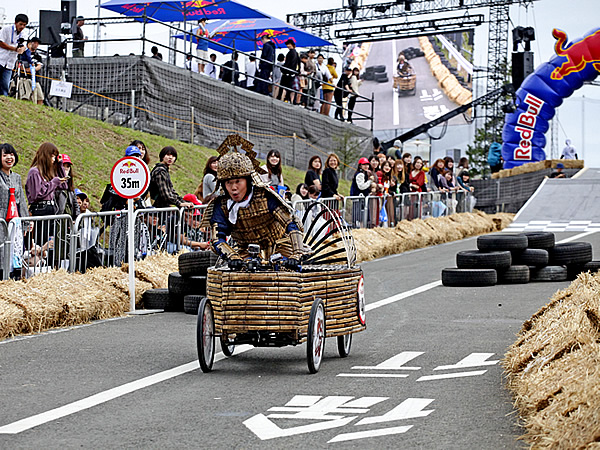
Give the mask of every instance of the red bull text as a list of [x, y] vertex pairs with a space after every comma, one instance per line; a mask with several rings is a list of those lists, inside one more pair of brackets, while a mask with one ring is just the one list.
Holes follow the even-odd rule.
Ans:
[[532, 140], [537, 119], [543, 105], [544, 105], [544, 101], [531, 94], [528, 93], [524, 101], [528, 106], [527, 111], [519, 115], [518, 121], [515, 130], [520, 136], [519, 146], [514, 149], [514, 160], [532, 160]]

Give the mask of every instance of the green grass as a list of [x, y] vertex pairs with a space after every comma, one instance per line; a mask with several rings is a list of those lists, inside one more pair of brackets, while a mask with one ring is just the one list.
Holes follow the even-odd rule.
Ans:
[[[109, 179], [110, 170], [116, 161], [124, 155], [125, 148], [132, 140], [139, 139], [146, 144], [151, 158], [150, 169], [158, 162], [158, 154], [163, 147], [170, 145], [178, 150], [178, 160], [171, 169], [171, 176], [176, 191], [181, 195], [194, 192], [201, 180], [204, 167], [209, 156], [217, 155], [216, 150], [112, 125], [25, 101], [18, 101], [11, 98], [0, 97], [0, 141], [12, 144], [19, 154], [19, 162], [13, 170], [20, 174], [24, 183], [34, 155], [40, 145], [45, 142], [53, 142], [61, 153], [69, 154], [73, 162], [74, 180], [75, 186], [87, 193], [91, 200], [93, 210], [99, 210], [99, 200]], [[286, 184], [294, 191], [296, 186], [304, 180], [305, 172], [286, 166], [283, 171]], [[347, 194], [349, 190], [349, 182], [344, 180], [340, 182], [340, 193]]]

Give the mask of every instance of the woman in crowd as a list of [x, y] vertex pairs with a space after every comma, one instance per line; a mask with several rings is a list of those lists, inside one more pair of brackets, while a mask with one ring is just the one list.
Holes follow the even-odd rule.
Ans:
[[204, 203], [208, 203], [215, 195], [217, 178], [218, 156], [210, 156], [207, 161], [203, 173], [203, 179], [194, 193], [199, 200]]
[[439, 179], [439, 175], [445, 171], [445, 162], [442, 158], [438, 158], [434, 163], [430, 170], [431, 181], [432, 181], [434, 190], [440, 190]]
[[[0, 146], [1, 169], [0, 170], [0, 218], [6, 219], [9, 224], [7, 214], [9, 211], [10, 189], [13, 188], [16, 202], [18, 217], [28, 217], [29, 213], [27, 207], [27, 203], [22, 186], [20, 175], [13, 172], [12, 169], [18, 162], [18, 154], [11, 144], [5, 143]], [[11, 258], [11, 271], [20, 267], [21, 259], [23, 255], [23, 247], [22, 242], [23, 230], [18, 221], [14, 223], [17, 228], [15, 235], [17, 236], [17, 245], [12, 245]], [[0, 241], [5, 243], [6, 237], [3, 228], [0, 227]], [[3, 255], [0, 255], [0, 260], [4, 260]]]
[[321, 179], [322, 161], [320, 157], [316, 155], [310, 158], [307, 171], [305, 175], [305, 179], [304, 181], [308, 188], [313, 185], [317, 186], [320, 191], [321, 187]]
[[467, 194], [474, 192], [474, 188], [469, 184], [470, 180], [470, 175], [468, 169], [464, 169], [458, 173], [457, 179], [457, 195], [458, 205], [457, 212], [472, 212], [475, 205], [476, 200], [474, 196], [470, 196]]
[[393, 171], [394, 170], [392, 164], [386, 160], [383, 163], [381, 167], [381, 175], [379, 178], [379, 183], [381, 187], [381, 192], [379, 195], [384, 197], [385, 206], [388, 219], [387, 225], [392, 227], [395, 222], [395, 212], [393, 195], [396, 188], [396, 182]]
[[359, 93], [358, 89], [360, 84], [359, 77], [359, 73], [360, 73], [359, 69], [356, 67], [352, 69], [352, 74], [350, 78], [350, 84], [352, 92], [349, 96], [348, 105], [347, 122], [352, 123], [353, 112]]
[[[69, 178], [65, 173], [62, 163], [58, 159], [59, 152], [57, 147], [53, 143], [46, 142], [39, 147], [35, 155], [28, 173], [25, 185], [25, 191], [30, 207], [31, 216], [46, 216], [55, 215], [57, 210], [54, 198], [57, 189], [68, 189], [66, 182]], [[41, 222], [35, 229], [35, 243], [41, 245], [54, 236], [54, 221]]]
[[[406, 174], [403, 159], [397, 159], [394, 165], [392, 178], [395, 184], [394, 194], [404, 194], [410, 192], [410, 186], [408, 177]], [[407, 215], [409, 203], [407, 198], [403, 201], [404, 197], [396, 197], [394, 202], [398, 210], [398, 214], [396, 214], [398, 221], [403, 219]]]
[[309, 199], [308, 198], [308, 188], [306, 184], [305, 183], [301, 183], [296, 186], [295, 194], [291, 196], [292, 207], [296, 209], [296, 204], [300, 201]]
[[134, 146], [138, 147], [141, 153], [140, 159], [141, 159], [148, 165], [150, 164], [150, 160], [149, 153], [145, 145], [142, 141], [138, 140], [134, 140], [128, 145], [130, 146]]
[[66, 214], [71, 216], [74, 221], [79, 214], [80, 210], [74, 190], [74, 178], [73, 165], [70, 156], [65, 154], [60, 154], [58, 159], [62, 162], [65, 174], [68, 178], [66, 182], [66, 189], [59, 187], [55, 192], [56, 214]]
[[461, 157], [458, 164], [457, 173], [459, 174], [464, 170], [469, 170], [469, 161], [467, 157]]
[[447, 155], [444, 159], [445, 165], [445, 169], [450, 172], [451, 172], [453, 181], [453, 185], [457, 185], [456, 184], [454, 169], [454, 161], [452, 157], [448, 156]]
[[[358, 167], [353, 177], [350, 190], [350, 195], [353, 197], [361, 196], [366, 197], [370, 194], [372, 184], [376, 184], [374, 176], [370, 173], [370, 164], [368, 158], [363, 157], [358, 160]], [[365, 208], [365, 198], [361, 199], [353, 199], [352, 208], [352, 227], [357, 228], [361, 228], [363, 221], [363, 211]]]
[[337, 171], [341, 162], [335, 153], [328, 154], [325, 164], [325, 168], [322, 177], [322, 187], [321, 194], [322, 198], [334, 198], [341, 201], [343, 197], [338, 192], [338, 188], [339, 180]]
[[423, 162], [421, 157], [417, 156], [414, 159], [410, 173], [409, 179], [411, 190], [411, 192], [427, 192], [427, 189], [425, 181], [425, 174], [423, 170]]
[[327, 68], [329, 72], [333, 78], [329, 82], [329, 84], [323, 84], [322, 88], [323, 92], [323, 97], [324, 101], [329, 103], [322, 103], [320, 113], [324, 115], [329, 115], [331, 106], [330, 104], [333, 100], [334, 93], [335, 87], [335, 81], [338, 77], [335, 67], [335, 62], [333, 58], [329, 57], [328, 59]]
[[266, 164], [261, 167], [268, 172], [267, 173], [260, 175], [262, 181], [266, 183], [277, 191], [277, 186], [285, 186], [282, 172], [281, 155], [278, 150], [270, 150], [267, 155], [266, 160]]
[[377, 172], [380, 170], [380, 164], [378, 156], [372, 155], [369, 158], [369, 169], [371, 173], [375, 178], [375, 180], [378, 176]]

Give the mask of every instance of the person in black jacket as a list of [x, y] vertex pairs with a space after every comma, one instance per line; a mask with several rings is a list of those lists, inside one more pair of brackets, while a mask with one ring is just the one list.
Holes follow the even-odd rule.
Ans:
[[286, 56], [282, 70], [282, 77], [281, 84], [284, 89], [280, 91], [282, 100], [288, 99], [293, 104], [295, 103], [296, 93], [299, 87], [298, 74], [300, 66], [300, 59], [295, 47], [295, 43], [292, 39], [288, 39], [285, 44], [289, 50]]
[[232, 59], [225, 62], [221, 68], [220, 75], [221, 81], [232, 84], [239, 86], [239, 66], [237, 62], [238, 58], [238, 55], [235, 51], [232, 56]]
[[352, 88], [350, 84], [350, 78], [352, 75], [352, 70], [350, 66], [346, 66], [343, 73], [340, 78], [337, 84], [337, 87], [334, 92], [334, 99], [337, 106], [335, 113], [335, 118], [341, 120], [342, 122], [345, 121], [343, 114], [343, 98], [346, 98], [352, 92]]
[[338, 184], [339, 182], [337, 170], [340, 164], [340, 161], [338, 157], [335, 153], [328, 154], [325, 164], [325, 168], [322, 175], [322, 198], [334, 198], [341, 201], [343, 198], [338, 192]]
[[261, 39], [263, 46], [261, 56], [261, 60], [259, 63], [259, 73], [255, 83], [256, 87], [256, 92], [266, 95], [269, 95], [269, 82], [275, 59], [275, 46], [269, 35], [263, 35]]

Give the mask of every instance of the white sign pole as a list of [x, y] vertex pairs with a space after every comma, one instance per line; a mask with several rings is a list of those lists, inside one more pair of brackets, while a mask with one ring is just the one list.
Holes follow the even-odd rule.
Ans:
[[133, 199], [131, 198], [127, 200], [128, 206], [127, 217], [128, 215], [128, 254], [129, 268], [128, 272], [129, 276], [130, 309], [130, 313], [135, 311], [135, 271], [134, 264], [135, 258], [134, 251], [134, 206]]

